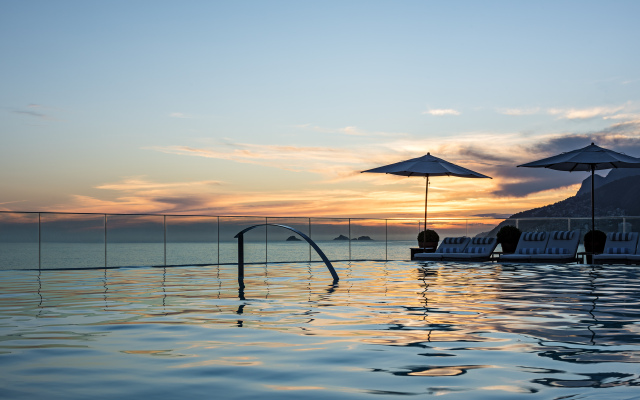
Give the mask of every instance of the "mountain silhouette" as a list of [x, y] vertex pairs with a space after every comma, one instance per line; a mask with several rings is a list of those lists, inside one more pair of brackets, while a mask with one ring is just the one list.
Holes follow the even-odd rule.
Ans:
[[[613, 182], [603, 184], [595, 189], [595, 216], [640, 216], [640, 175], [634, 175], [612, 181]], [[591, 217], [591, 203], [590, 186], [588, 190], [578, 194], [556, 203], [541, 207], [517, 213], [511, 216], [511, 218], [554, 217]]]
[[[538, 218], [542, 220], [521, 220], [518, 227], [523, 231], [545, 231], [564, 230], [568, 228], [566, 218], [585, 218], [585, 220], [574, 222], [570, 229], [580, 228], [584, 233], [589, 229], [591, 213], [591, 181], [589, 176], [576, 195], [553, 204], [520, 212], [512, 215], [509, 219], [526, 218]], [[595, 195], [595, 205], [594, 212], [596, 217], [609, 217], [640, 216], [640, 175], [631, 173], [615, 173], [607, 184], [607, 177], [601, 177], [601, 186], [596, 186]], [[610, 231], [619, 229], [618, 221], [596, 222], [596, 228], [601, 230]], [[480, 233], [479, 236], [487, 236], [494, 237], [500, 228], [505, 225], [515, 225], [513, 220], [505, 220], [489, 232]], [[635, 229], [640, 229], [636, 222], [632, 221]], [[550, 219], [544, 220], [544, 218], [561, 218], [559, 219]], [[588, 190], [583, 189], [588, 185]], [[637, 168], [635, 172], [640, 172]]]

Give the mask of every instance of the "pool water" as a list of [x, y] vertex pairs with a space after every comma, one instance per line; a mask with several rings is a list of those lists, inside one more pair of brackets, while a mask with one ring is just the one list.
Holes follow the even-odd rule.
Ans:
[[640, 398], [640, 309], [640, 283], [637, 266], [540, 265], [391, 262], [334, 263], [341, 280], [334, 285], [324, 263], [246, 265], [244, 291], [240, 293], [234, 266], [98, 269], [51, 271], [0, 271], [0, 397], [9, 399], [206, 398], [231, 399], [262, 399], [390, 398], [402, 395], [437, 395], [453, 399], [621, 399]]

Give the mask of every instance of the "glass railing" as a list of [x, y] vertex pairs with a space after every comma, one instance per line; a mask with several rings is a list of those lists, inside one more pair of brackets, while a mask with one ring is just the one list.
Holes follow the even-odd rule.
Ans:
[[[417, 233], [423, 229], [421, 219], [329, 218], [184, 215], [118, 214], [12, 212], [2, 211], [0, 215], [0, 269], [57, 269], [226, 264], [237, 264], [237, 241], [233, 236], [247, 227], [259, 224], [281, 224], [295, 228], [314, 240], [331, 261], [377, 260], [384, 261], [410, 259], [410, 248], [417, 247]], [[441, 238], [452, 236], [494, 236], [502, 225], [513, 225], [524, 231], [580, 230], [582, 237], [590, 228], [591, 218], [531, 218], [509, 219], [483, 218], [430, 218], [427, 228], [436, 230]], [[261, 226], [245, 234], [245, 263], [304, 262], [321, 261], [319, 257], [305, 241], [298, 240], [293, 232], [274, 226]], [[617, 231], [621, 232], [640, 231], [640, 217], [597, 217], [596, 228], [606, 232]]]

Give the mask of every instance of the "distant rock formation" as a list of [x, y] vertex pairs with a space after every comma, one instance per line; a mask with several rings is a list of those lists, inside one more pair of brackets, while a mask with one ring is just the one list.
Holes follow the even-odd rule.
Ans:
[[301, 239], [297, 238], [298, 237], [291, 235], [293, 236], [289, 236], [286, 240], [287, 241], [302, 241]]
[[374, 240], [370, 237], [368, 236], [361, 236], [357, 238], [354, 238], [350, 239], [347, 237], [343, 235], [339, 235], [339, 236], [333, 239], [334, 240], [346, 240], [359, 241], [357, 240], [366, 241], [370, 241]]

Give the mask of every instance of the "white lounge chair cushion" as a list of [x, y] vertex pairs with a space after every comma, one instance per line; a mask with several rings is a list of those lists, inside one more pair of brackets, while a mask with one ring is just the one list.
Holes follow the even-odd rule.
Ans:
[[633, 238], [630, 232], [623, 233], [621, 232], [615, 232], [611, 234], [610, 239], [613, 241], [629, 241]]
[[572, 239], [575, 232], [573, 231], [554, 231], [552, 235], [553, 240], [570, 240]]
[[526, 232], [524, 235], [523, 240], [528, 241], [543, 241], [546, 237], [546, 232]]
[[468, 238], [464, 237], [448, 237], [444, 239], [443, 244], [461, 244]]
[[470, 247], [466, 249], [465, 248], [465, 253], [472, 254], [484, 253], [486, 252], [486, 248], [484, 247]]

